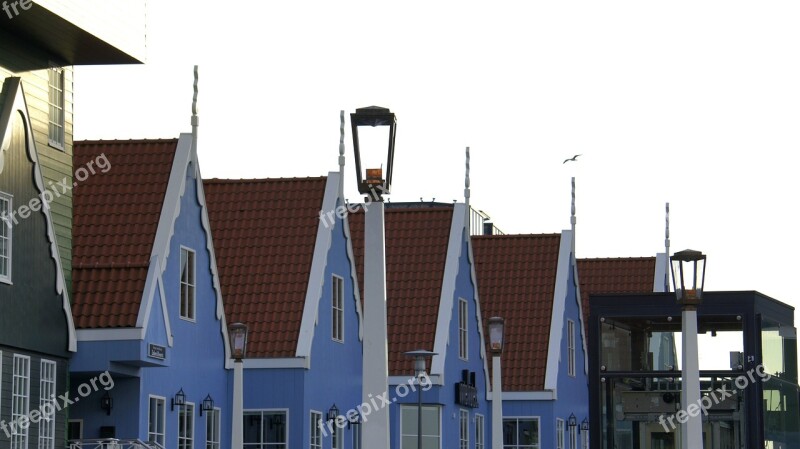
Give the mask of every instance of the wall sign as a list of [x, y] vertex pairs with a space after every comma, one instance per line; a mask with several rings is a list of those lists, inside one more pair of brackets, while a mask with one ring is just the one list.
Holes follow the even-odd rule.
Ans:
[[166, 348], [164, 346], [153, 344], [149, 344], [148, 356], [152, 358], [163, 360], [165, 359], [166, 352]]

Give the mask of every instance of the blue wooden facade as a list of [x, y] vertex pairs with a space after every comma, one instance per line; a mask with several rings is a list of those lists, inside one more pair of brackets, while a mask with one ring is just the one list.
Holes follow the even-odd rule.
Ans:
[[[156, 443], [166, 448], [188, 447], [229, 448], [231, 439], [231, 373], [225, 366], [229, 356], [226, 326], [202, 184], [191, 134], [182, 134], [176, 143], [168, 182], [163, 186], [164, 198], [144, 283], [135, 327], [85, 328], [78, 331], [78, 352], [71, 362], [71, 383], [73, 390], [87, 380], [104, 374], [113, 378], [113, 388], [108, 389], [106, 398], [113, 399], [113, 408], [101, 408], [101, 399], [79, 402], [70, 409], [70, 420], [76, 427], [73, 438], [85, 440], [110, 437]], [[104, 175], [125, 177], [128, 165], [118, 164], [117, 169]], [[105, 150], [113, 165], [117, 141], [109, 142]], [[185, 405], [173, 405], [180, 392], [185, 396]], [[213, 400], [213, 406], [203, 411], [204, 399]], [[143, 162], [148, 155], [146, 141], [142, 149]], [[113, 307], [114, 295], [108, 295], [108, 306]], [[144, 172], [139, 178], [150, 179]], [[154, 187], [142, 185], [143, 190]]]

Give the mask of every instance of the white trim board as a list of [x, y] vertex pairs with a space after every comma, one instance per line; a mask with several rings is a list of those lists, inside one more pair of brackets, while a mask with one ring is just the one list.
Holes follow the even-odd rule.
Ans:
[[568, 287], [570, 264], [572, 258], [571, 245], [571, 231], [563, 230], [561, 234], [557, 271], [554, 289], [549, 340], [548, 338], [548, 354], [544, 386], [546, 390], [552, 390], [556, 395], [560, 356], [560, 345], [564, 322], [565, 304]]
[[[502, 401], [532, 401], [555, 400], [557, 399], [554, 391], [545, 390], [543, 391], [533, 391], [511, 392], [502, 392]], [[493, 398], [492, 393], [489, 393], [487, 398], [490, 402]]]
[[449, 342], [449, 326], [452, 319], [454, 299], [459, 266], [458, 262], [461, 254], [462, 230], [464, 229], [466, 213], [464, 204], [454, 204], [453, 211], [441, 290], [433, 351], [437, 353], [432, 359], [431, 374], [438, 374], [444, 376], [445, 361]]

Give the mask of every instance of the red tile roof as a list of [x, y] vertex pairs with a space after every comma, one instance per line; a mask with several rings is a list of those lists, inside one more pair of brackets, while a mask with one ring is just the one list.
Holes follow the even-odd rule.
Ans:
[[656, 257], [641, 257], [637, 258], [606, 258], [578, 259], [577, 263], [579, 280], [581, 292], [582, 310], [584, 318], [584, 323], [588, 323], [589, 311], [589, 296], [595, 294], [624, 293], [649, 293], [653, 292], [656, 262]]
[[295, 357], [319, 221], [319, 212], [322, 206], [327, 177], [248, 180], [204, 180], [204, 187], [226, 315], [228, 323], [242, 322], [248, 325], [248, 357]]
[[484, 335], [488, 335], [488, 318], [494, 316], [505, 317], [505, 336], [506, 344], [503, 354], [503, 391], [540, 391], [544, 389], [549, 343], [550, 328], [561, 235], [557, 234], [538, 235], [514, 235], [472, 236], [472, 242], [482, 315], [485, 328]]
[[[74, 142], [74, 166], [76, 171], [94, 166], [95, 173], [80, 182], [76, 176], [73, 194], [73, 301], [72, 308], [76, 328], [135, 327], [147, 273], [147, 269], [178, 140], [164, 140], [78, 141]], [[104, 174], [97, 166], [97, 158], [104, 154], [111, 168]]]
[[[453, 208], [448, 206], [394, 208], [388, 204], [385, 210], [386, 265], [387, 275], [387, 320], [389, 371], [390, 375], [408, 374], [411, 370], [411, 362], [404, 352], [419, 349], [433, 350], [434, 346], [440, 299], [453, 212]], [[354, 256], [357, 263], [358, 277], [363, 297], [364, 213], [359, 212], [349, 215]]]

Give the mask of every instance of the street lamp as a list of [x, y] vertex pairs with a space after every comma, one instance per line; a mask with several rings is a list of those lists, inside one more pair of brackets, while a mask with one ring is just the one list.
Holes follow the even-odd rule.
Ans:
[[504, 345], [504, 319], [500, 317], [491, 317], [488, 322], [490, 347], [492, 355], [492, 449], [502, 449], [503, 445], [502, 430], [502, 389], [501, 356]]
[[232, 449], [239, 449], [243, 447], [243, 360], [246, 355], [247, 334], [248, 330], [245, 324], [239, 322], [229, 325], [229, 336], [231, 348], [231, 353], [234, 359], [233, 409], [232, 430]]
[[419, 389], [418, 394], [418, 418], [417, 423], [418, 449], [422, 449], [422, 432], [421, 428], [422, 424], [422, 393], [421, 380], [427, 376], [426, 367], [426, 358], [431, 357], [438, 354], [425, 350], [416, 350], [405, 352], [404, 354], [414, 359], [414, 367], [415, 375]]
[[[351, 113], [351, 125], [353, 136], [353, 143], [355, 155], [355, 162], [359, 192], [363, 194], [369, 194], [373, 200], [378, 200], [382, 194], [389, 194], [391, 186], [396, 129], [396, 116], [387, 108], [374, 106], [357, 109], [355, 113]], [[380, 137], [376, 135], [378, 130], [374, 130], [364, 127], [388, 127], [388, 151], [385, 159], [386, 165], [386, 177], [383, 176], [383, 160], [380, 156], [380, 148], [364, 148], [366, 159], [369, 163], [381, 162], [380, 168], [368, 168], [362, 170], [361, 152], [362, 148], [359, 129], [362, 129], [362, 136], [367, 134], [369, 138]]]
[[[351, 115], [351, 122], [358, 191], [367, 195], [364, 211], [364, 308], [363, 323], [364, 331], [362, 381], [362, 400], [367, 403], [372, 395], [388, 391], [388, 368], [387, 331], [385, 232], [383, 195], [388, 194], [391, 186], [396, 128], [396, 116], [386, 108], [373, 106], [359, 109]], [[389, 408], [385, 407], [375, 411], [362, 425], [363, 447], [380, 448], [390, 446]], [[373, 131], [388, 131], [385, 141], [375, 141]], [[362, 154], [371, 165], [362, 172]], [[386, 157], [381, 156], [388, 146]], [[384, 165], [386, 169], [385, 177], [383, 171]]]
[[[706, 256], [700, 252], [688, 249], [675, 253], [671, 258], [671, 268], [674, 288], [677, 301], [682, 310], [682, 356], [683, 360], [682, 371], [681, 405], [685, 408], [692, 404], [700, 404], [700, 389], [697, 308], [701, 303], [704, 283]], [[688, 415], [688, 420], [682, 424], [681, 440], [683, 448], [694, 447], [702, 447], [702, 417], [699, 413], [694, 416]]]

